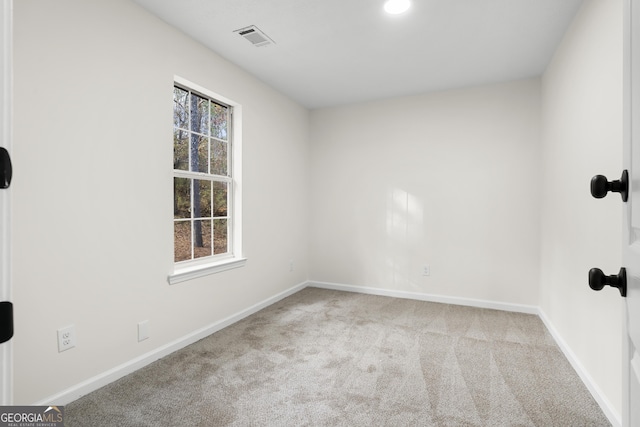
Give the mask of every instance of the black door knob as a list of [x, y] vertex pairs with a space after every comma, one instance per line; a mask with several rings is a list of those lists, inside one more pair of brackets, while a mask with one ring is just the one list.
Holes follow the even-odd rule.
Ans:
[[612, 287], [618, 288], [622, 297], [626, 297], [627, 289], [626, 272], [626, 268], [621, 268], [617, 275], [606, 276], [603, 271], [597, 268], [592, 268], [589, 272], [589, 286], [594, 290], [599, 291], [603, 289], [606, 284]]
[[592, 196], [595, 198], [602, 198], [606, 196], [609, 191], [620, 193], [623, 201], [626, 202], [628, 198], [628, 171], [624, 170], [620, 179], [609, 182], [605, 176], [601, 175], [597, 175], [592, 178], [590, 187]]

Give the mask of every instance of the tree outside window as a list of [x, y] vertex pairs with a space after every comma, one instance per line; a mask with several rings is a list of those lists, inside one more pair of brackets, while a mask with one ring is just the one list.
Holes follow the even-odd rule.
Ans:
[[232, 110], [229, 106], [184, 87], [176, 85], [174, 89], [174, 220], [174, 262], [183, 262], [208, 257], [216, 257], [231, 254], [231, 195], [233, 183], [230, 158], [231, 154], [231, 128]]

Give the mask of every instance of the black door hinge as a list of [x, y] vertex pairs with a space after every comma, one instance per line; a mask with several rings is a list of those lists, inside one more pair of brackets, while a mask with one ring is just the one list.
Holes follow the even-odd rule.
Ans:
[[13, 304], [10, 302], [3, 301], [5, 302], [0, 302], [0, 343], [4, 343], [12, 338], [14, 333], [13, 310]]
[[13, 174], [11, 158], [9, 153], [4, 147], [0, 147], [0, 189], [6, 189], [10, 186]]

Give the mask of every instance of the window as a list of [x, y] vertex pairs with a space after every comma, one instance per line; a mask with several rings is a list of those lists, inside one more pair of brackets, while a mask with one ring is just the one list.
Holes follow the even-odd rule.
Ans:
[[240, 151], [236, 148], [237, 140], [236, 111], [239, 107], [224, 100], [220, 97], [192, 84], [176, 80], [173, 92], [173, 166], [174, 254], [175, 270], [169, 281], [173, 283], [202, 275], [240, 266], [244, 260], [240, 258], [238, 176]]

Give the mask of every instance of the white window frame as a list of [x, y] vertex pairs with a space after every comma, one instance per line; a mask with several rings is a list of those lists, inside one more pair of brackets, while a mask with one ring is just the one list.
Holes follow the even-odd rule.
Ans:
[[[242, 106], [237, 103], [196, 84], [178, 76], [174, 76], [174, 84], [228, 106], [231, 113], [230, 143], [231, 147], [231, 162], [229, 166], [231, 170], [231, 174], [228, 203], [229, 217], [229, 238], [228, 243], [229, 253], [222, 255], [213, 255], [187, 261], [174, 262], [174, 268], [168, 279], [169, 284], [174, 284], [216, 273], [244, 266], [246, 262], [242, 249], [242, 187], [241, 183], [242, 171]], [[173, 170], [172, 177], [195, 177], [181, 171]], [[172, 257], [175, 249], [172, 244]], [[173, 94], [173, 84], [171, 90]]]

